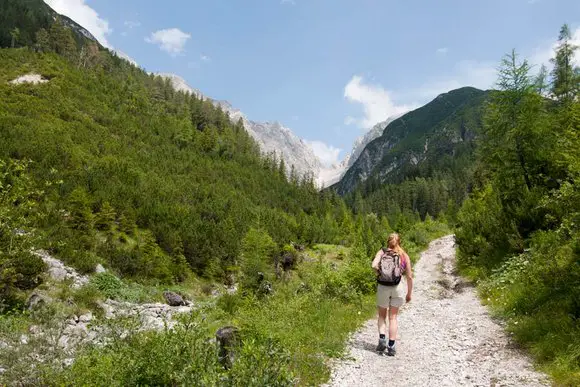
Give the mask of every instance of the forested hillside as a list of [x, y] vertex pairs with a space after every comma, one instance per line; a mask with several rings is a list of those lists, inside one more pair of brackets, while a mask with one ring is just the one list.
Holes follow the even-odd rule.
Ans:
[[453, 217], [458, 207], [472, 189], [475, 159], [475, 140], [481, 131], [483, 109], [489, 93], [468, 86], [442, 94], [426, 105], [402, 116], [388, 125], [381, 136], [368, 144], [357, 160], [333, 189], [342, 194], [357, 213], [373, 212], [387, 217], [393, 225], [410, 219], [423, 220], [428, 216], [435, 217], [442, 215]]
[[464, 203], [458, 215], [457, 241], [459, 248], [459, 262], [464, 273], [478, 280], [483, 298], [508, 321], [508, 327], [554, 377], [559, 384], [580, 385], [580, 125], [580, 69], [572, 64], [579, 48], [572, 44], [569, 27], [565, 26], [561, 30], [551, 73], [542, 67], [537, 76], [528, 61], [519, 58], [514, 51], [502, 61], [498, 79], [498, 90], [492, 92], [485, 114], [483, 132], [478, 143], [477, 162], [478, 170], [477, 188]]

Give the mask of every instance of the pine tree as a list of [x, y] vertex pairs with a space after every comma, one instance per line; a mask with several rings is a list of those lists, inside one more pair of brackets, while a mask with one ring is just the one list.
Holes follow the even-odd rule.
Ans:
[[548, 90], [549, 85], [548, 82], [548, 72], [546, 66], [542, 64], [538, 73], [535, 79], [535, 85], [536, 91], [539, 95], [545, 96]]
[[10, 33], [11, 37], [11, 47], [14, 48], [18, 42], [20, 38], [20, 32], [19, 28], [15, 27]]
[[539, 139], [536, 132], [540, 123], [538, 119], [542, 105], [541, 100], [534, 90], [534, 84], [530, 76], [530, 67], [527, 61], [519, 62], [515, 50], [503, 59], [499, 74], [498, 86], [500, 91], [493, 94], [491, 103], [488, 110], [485, 128], [485, 139], [481, 152], [489, 165], [498, 172], [498, 176], [502, 179], [502, 184], [506, 186], [512, 185], [518, 181], [523, 181], [528, 190], [532, 190], [534, 172], [532, 159], [537, 153], [534, 148]]
[[48, 33], [46, 29], [42, 28], [36, 33], [36, 50], [40, 52], [46, 52], [50, 50], [50, 38]]
[[556, 100], [564, 104], [568, 104], [573, 101], [578, 97], [579, 83], [580, 79], [573, 65], [575, 51], [578, 47], [571, 42], [571, 33], [568, 25], [564, 24], [561, 28], [558, 41], [558, 45], [555, 50], [555, 57], [551, 60], [554, 66], [552, 73], [552, 93]]
[[73, 59], [74, 53], [77, 49], [75, 40], [74, 39], [71, 30], [63, 25], [61, 21], [58, 18], [51, 26], [49, 31], [50, 41], [52, 45], [53, 50], [57, 53], [69, 59]]
[[116, 216], [115, 211], [108, 201], [105, 201], [102, 205], [100, 210], [97, 214], [96, 218], [95, 225], [98, 230], [105, 231], [109, 231], [113, 226]]

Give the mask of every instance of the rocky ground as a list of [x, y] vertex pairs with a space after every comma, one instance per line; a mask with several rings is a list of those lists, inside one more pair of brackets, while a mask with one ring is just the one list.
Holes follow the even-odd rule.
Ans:
[[529, 358], [516, 348], [498, 322], [491, 318], [485, 306], [481, 304], [474, 289], [455, 275], [454, 270], [455, 253], [453, 236], [448, 236], [432, 242], [415, 267], [415, 288], [412, 302], [404, 306], [399, 317], [399, 332], [397, 342], [397, 355], [393, 357], [378, 354], [375, 350], [378, 339], [376, 320], [370, 320], [351, 339], [349, 360], [336, 363], [329, 386], [385, 386], [389, 385], [404, 386], [542, 386], [551, 384], [545, 375], [535, 371]]
[[[161, 303], [134, 303], [117, 301], [109, 299], [97, 304], [102, 310], [101, 317], [97, 318], [90, 311], [77, 315], [69, 315], [61, 320], [57, 318], [40, 325], [31, 325], [26, 332], [16, 336], [7, 336], [0, 333], [0, 369], [0, 385], [3, 385], [2, 376], [16, 371], [10, 368], [25, 367], [35, 367], [34, 364], [61, 361], [65, 367], [72, 364], [77, 351], [87, 345], [103, 345], [115, 337], [122, 337], [138, 331], [171, 329], [177, 322], [177, 316], [190, 313], [196, 306], [175, 293], [167, 292], [171, 295], [165, 299], [172, 305]], [[90, 278], [79, 273], [44, 251], [40, 250], [35, 252], [47, 264], [48, 283], [54, 286], [63, 281], [75, 290], [89, 284]], [[33, 312], [41, 312], [46, 306], [57, 305], [59, 301], [53, 300], [46, 292], [34, 291], [28, 301], [28, 308]], [[100, 273], [106, 270], [99, 264], [94, 272]]]

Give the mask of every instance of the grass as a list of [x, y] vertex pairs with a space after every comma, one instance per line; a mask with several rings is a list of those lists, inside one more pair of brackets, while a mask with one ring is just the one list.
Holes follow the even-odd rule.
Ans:
[[[185, 316], [183, 328], [176, 331], [138, 333], [127, 338], [116, 340], [106, 347], [82, 349], [71, 369], [52, 366], [40, 369], [37, 380], [27, 379], [45, 385], [90, 385], [165, 384], [258, 386], [265, 385], [285, 386], [290, 385], [310, 386], [325, 383], [330, 375], [330, 360], [344, 358], [349, 335], [375, 314], [374, 282], [367, 256], [358, 248], [318, 244], [304, 252], [315, 259], [303, 259], [296, 269], [274, 282], [274, 290], [271, 295], [261, 296], [239, 292], [235, 294], [223, 294], [212, 303], [202, 303], [216, 287], [205, 281], [193, 278], [171, 289], [188, 295], [201, 307], [190, 316]], [[163, 288], [153, 284], [145, 285], [119, 279], [109, 272], [93, 276], [89, 285], [79, 290], [72, 290], [64, 284], [52, 289], [50, 295], [62, 305], [56, 316], [92, 310], [97, 320], [102, 319], [96, 301], [109, 297], [127, 301], [142, 302], [160, 301]], [[217, 362], [215, 346], [211, 341], [218, 328], [233, 324], [241, 329], [244, 344], [240, 349], [236, 368], [226, 371]], [[430, 224], [417, 226], [405, 234], [407, 251], [414, 256], [428, 244], [429, 240], [449, 233], [445, 226]], [[13, 317], [10, 323], [0, 321], [0, 329], [7, 330], [10, 325], [13, 337], [28, 328], [32, 316]], [[371, 286], [359, 284], [368, 280]], [[12, 380], [19, 380], [15, 373]]]

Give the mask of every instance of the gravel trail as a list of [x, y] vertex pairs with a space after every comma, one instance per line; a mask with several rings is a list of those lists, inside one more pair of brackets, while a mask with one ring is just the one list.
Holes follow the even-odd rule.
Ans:
[[432, 242], [414, 267], [414, 289], [412, 302], [402, 307], [399, 317], [399, 331], [397, 341], [397, 356], [391, 357], [375, 353], [378, 337], [375, 319], [370, 320], [351, 338], [349, 360], [336, 363], [329, 386], [541, 386], [550, 385], [549, 378], [534, 370], [530, 359], [515, 347], [498, 322], [491, 318], [485, 306], [481, 304], [474, 290], [454, 274], [454, 236], [447, 236]]

